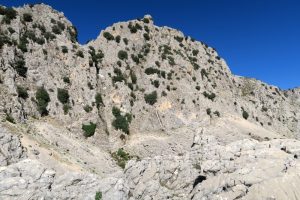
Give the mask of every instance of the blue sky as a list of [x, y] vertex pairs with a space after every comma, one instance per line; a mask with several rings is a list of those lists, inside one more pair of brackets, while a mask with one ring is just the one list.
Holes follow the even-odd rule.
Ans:
[[79, 39], [82, 44], [88, 40], [96, 38], [100, 31], [115, 22], [138, 18], [150, 13], [154, 19], [156, 25], [162, 26], [164, 25], [178, 29], [197, 40], [200, 40], [217, 49], [218, 53], [226, 60], [233, 73], [239, 75], [256, 78], [284, 89], [300, 86], [300, 1], [296, 0], [187, 0], [183, 1], [171, 0], [116, 0], [112, 1], [88, 0], [81, 1], [73, 0], [0, 0], [0, 4], [7, 6], [17, 6], [29, 3], [38, 3], [43, 2], [64, 13], [67, 18], [76, 26], [79, 32]]

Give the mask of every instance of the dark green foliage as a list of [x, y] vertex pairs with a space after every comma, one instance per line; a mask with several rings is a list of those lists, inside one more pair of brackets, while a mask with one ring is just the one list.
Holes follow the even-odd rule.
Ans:
[[127, 134], [129, 134], [129, 124], [131, 123], [132, 119], [132, 118], [131, 114], [127, 113], [124, 115], [122, 115], [120, 109], [116, 107], [113, 107], [112, 110], [112, 114], [113, 114], [115, 118], [112, 124], [116, 130], [120, 130]]
[[17, 11], [12, 8], [5, 8], [1, 6], [0, 7], [0, 15], [4, 15], [2, 22], [8, 24], [10, 24], [11, 20], [15, 19], [17, 15]]
[[23, 52], [27, 52], [28, 51], [27, 48], [28, 41], [26, 35], [22, 35], [19, 40], [18, 48]]
[[131, 57], [133, 61], [137, 64], [139, 64], [139, 57], [134, 55], [135, 54], [131, 54]]
[[71, 108], [72, 107], [68, 104], [64, 104], [63, 106], [63, 110], [65, 115], [68, 114], [68, 113]]
[[68, 53], [68, 48], [66, 46], [62, 46], [61, 48], [63, 53], [66, 54], [64, 53]]
[[57, 91], [57, 97], [59, 101], [63, 104], [65, 104], [69, 102], [69, 96], [70, 98], [68, 91], [69, 90], [58, 88]]
[[150, 40], [150, 37], [148, 33], [144, 33], [143, 35], [145, 40], [148, 40], [146, 41]]
[[114, 40], [114, 36], [108, 32], [104, 32], [103, 35], [108, 41], [113, 40]]
[[26, 88], [24, 88], [21, 86], [17, 86], [17, 90], [18, 96], [19, 97], [23, 99], [27, 99], [29, 96]]
[[44, 36], [48, 42], [49, 41], [54, 39], [57, 37], [55, 35], [49, 32], [45, 32], [44, 35]]
[[87, 105], [83, 107], [84, 109], [87, 113], [91, 112], [93, 108], [91, 106]]
[[132, 155], [131, 157], [127, 152], [125, 152], [123, 148], [119, 148], [117, 152], [112, 153], [112, 157], [116, 160], [118, 165], [122, 168], [124, 169], [126, 165], [127, 162], [131, 159], [132, 159]]
[[211, 110], [212, 109], [208, 108], [206, 110], [207, 115], [211, 115]]
[[219, 111], [215, 111], [214, 114], [218, 117], [220, 117], [220, 112]]
[[203, 93], [204, 96], [212, 101], [213, 101], [216, 96], [215, 93], [210, 93], [210, 94], [205, 91]]
[[178, 41], [180, 44], [183, 40], [183, 37], [177, 36], [175, 36], [174, 39]]
[[95, 199], [96, 200], [102, 200], [102, 192], [96, 192]]
[[21, 76], [25, 78], [26, 78], [27, 72], [27, 67], [24, 65], [26, 64], [24, 59], [23, 57], [19, 57], [15, 62], [11, 64], [14, 69], [15, 69], [19, 76]]
[[6, 115], [5, 120], [11, 123], [15, 124], [15, 121], [11, 114], [6, 113]]
[[63, 77], [64, 84], [65, 83], [70, 84], [70, 80], [69, 77]]
[[58, 25], [54, 25], [52, 28], [52, 32], [55, 34], [61, 34], [62, 32], [62, 31], [59, 27]]
[[124, 60], [128, 59], [128, 55], [126, 51], [122, 50], [121, 49], [118, 53], [118, 57], [120, 60]]
[[201, 76], [203, 80], [204, 76], [207, 78], [208, 78], [208, 74], [205, 69], [201, 69]]
[[117, 68], [114, 68], [115, 77], [114, 75], [112, 78], [113, 83], [125, 81], [126, 83], [126, 80], [121, 70]]
[[172, 66], [176, 65], [175, 64], [174, 58], [170, 56], [168, 56], [169, 64]]
[[95, 63], [95, 66], [98, 67], [98, 63], [101, 62], [103, 61], [101, 60], [105, 57], [104, 56], [103, 52], [99, 49], [97, 54], [96, 51], [92, 46], [89, 46], [90, 50], [89, 51], [90, 56], [91, 54], [92, 62]]
[[121, 37], [119, 35], [115, 37], [115, 41], [118, 43], [120, 43]]
[[157, 92], [155, 91], [151, 92], [153, 93], [146, 94], [145, 93], [144, 98], [147, 104], [148, 103], [150, 105], [154, 105], [157, 101]]
[[197, 56], [199, 52], [199, 50], [195, 50], [195, 48], [192, 52], [193, 56]]
[[197, 85], [195, 88], [199, 91], [200, 90], [200, 86]]
[[65, 26], [64, 23], [63, 23], [59, 21], [57, 21], [57, 25], [61, 31], [65, 30]]
[[12, 43], [10, 39], [7, 35], [5, 35], [2, 33], [0, 33], [0, 50], [5, 44], [10, 45], [12, 45]]
[[243, 118], [247, 120], [249, 116], [248, 111], [247, 113], [244, 109], [242, 113]]
[[50, 102], [50, 98], [48, 92], [44, 89], [46, 88], [42, 87], [40, 89], [39, 87], [36, 93], [36, 98], [37, 102], [38, 110], [42, 117], [43, 116], [48, 115], [47, 107], [49, 102]]
[[91, 122], [89, 123], [91, 124], [87, 125], [83, 124], [82, 127], [83, 132], [84, 130], [84, 136], [86, 137], [90, 137], [94, 135], [96, 128], [97, 127], [96, 124], [95, 124]]
[[158, 80], [154, 80], [152, 84], [157, 88], [158, 88], [160, 84]]
[[124, 41], [125, 45], [128, 45], [128, 39], [127, 38], [123, 38], [123, 43]]
[[145, 69], [145, 73], [148, 75], [155, 74], [160, 74], [160, 70], [152, 67], [147, 68]]
[[75, 54], [78, 56], [82, 58], [84, 58], [84, 55], [82, 51], [80, 50]]
[[24, 13], [23, 16], [23, 20], [26, 22], [32, 22], [33, 21], [32, 16], [30, 13]]
[[99, 109], [101, 105], [104, 105], [102, 97], [100, 93], [97, 93], [95, 96], [96, 105], [98, 109]]
[[128, 26], [128, 28], [129, 28], [131, 33], [135, 33], [139, 30], [142, 30], [142, 27], [137, 23], [134, 25], [130, 22]]
[[143, 22], [145, 23], [149, 23], [151, 21], [147, 18], [143, 18]]

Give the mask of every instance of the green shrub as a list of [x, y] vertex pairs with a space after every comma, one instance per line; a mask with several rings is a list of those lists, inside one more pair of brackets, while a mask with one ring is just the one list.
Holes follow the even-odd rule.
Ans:
[[145, 69], [145, 73], [148, 75], [155, 74], [160, 74], [160, 70], [152, 67], [147, 68]]
[[26, 88], [24, 88], [21, 86], [17, 86], [17, 89], [18, 97], [25, 99], [27, 99], [29, 96]]
[[11, 34], [15, 33], [15, 30], [11, 27], [9, 27], [7, 28], [10, 33]]
[[151, 92], [153, 93], [146, 94], [145, 93], [144, 98], [147, 104], [148, 103], [150, 105], [154, 105], [157, 101], [157, 92], [155, 91]]
[[30, 13], [24, 13], [23, 16], [23, 20], [26, 22], [32, 22], [33, 21], [32, 16]]
[[63, 110], [65, 115], [68, 114], [68, 113], [71, 108], [72, 107], [68, 104], [64, 104], [63, 106]]
[[199, 52], [199, 50], [195, 50], [195, 48], [192, 52], [193, 56], [197, 56]]
[[125, 81], [123, 82], [126, 82], [126, 80], [121, 70], [117, 68], [114, 68], [114, 72], [116, 76], [113, 76], [112, 79], [113, 83]]
[[15, 124], [15, 121], [11, 114], [6, 113], [6, 117], [5, 120], [11, 123]]
[[203, 80], [204, 76], [207, 78], [208, 78], [208, 74], [205, 69], [201, 69], [201, 76]]
[[114, 106], [112, 109], [112, 112], [115, 118], [112, 123], [113, 127], [117, 130], [120, 130], [127, 134], [129, 134], [129, 124], [131, 123], [132, 119], [132, 118], [131, 114], [127, 113], [124, 115], [122, 115], [120, 109]]
[[102, 200], [102, 192], [96, 192], [95, 199], [96, 200]]
[[131, 57], [133, 61], [137, 64], [139, 64], [139, 57], [134, 55], [135, 54], [131, 54]]
[[211, 110], [212, 109], [208, 108], [206, 110], [207, 115], [211, 116], [209, 115], [211, 115]]
[[69, 102], [69, 95], [68, 90], [59, 88], [57, 90], [57, 97], [59, 101], [63, 104], [65, 104]]
[[247, 120], [249, 116], [248, 111], [247, 113], [244, 109], [242, 113], [243, 118]]
[[68, 53], [68, 48], [65, 46], [60, 47], [62, 48], [62, 52], [65, 54], [66, 53]]
[[118, 53], [118, 57], [120, 60], [124, 60], [128, 59], [128, 55], [126, 51], [120, 50]]
[[12, 43], [10, 39], [7, 35], [5, 35], [2, 33], [0, 33], [0, 50], [5, 44], [9, 45], [13, 44]]
[[175, 64], [174, 58], [172, 56], [168, 56], [169, 64], [172, 66], [176, 65]]
[[62, 33], [62, 31], [59, 27], [58, 25], [54, 25], [52, 28], [52, 32], [55, 34], [57, 34], [57, 35]]
[[127, 38], [123, 38], [123, 41], [125, 45], [128, 45], [128, 39]]
[[121, 37], [119, 35], [115, 37], [115, 41], [118, 43], [120, 43]]
[[26, 64], [24, 59], [23, 57], [19, 57], [18, 60], [15, 61], [12, 65], [12, 66], [16, 71], [18, 74], [19, 75], [25, 78], [26, 78], [28, 68], [27, 70], [27, 67], [25, 67], [25, 63]]
[[158, 80], [154, 80], [153, 83], [153, 85], [157, 88], [158, 88], [160, 84]]
[[78, 56], [82, 58], [84, 58], [84, 55], [82, 51], [80, 50], [75, 54]]
[[83, 107], [84, 109], [87, 113], [91, 112], [93, 108], [91, 106], [87, 105]]
[[108, 32], [104, 32], [103, 35], [108, 41], [113, 40], [114, 40], [114, 36]]
[[147, 18], [143, 18], [143, 22], [145, 23], [149, 23], [151, 21]]
[[199, 91], [200, 90], [200, 86], [197, 85], [195, 88]]
[[216, 96], [215, 93], [210, 93], [210, 94], [205, 91], [203, 93], [204, 96], [212, 101], [213, 101]]
[[64, 23], [63, 23], [59, 21], [57, 21], [57, 25], [61, 31], [65, 30], [65, 26]]
[[1, 6], [0, 7], [0, 14], [3, 15], [4, 15], [2, 22], [8, 24], [10, 24], [11, 20], [15, 19], [17, 15], [17, 11], [12, 8], [5, 8]]
[[42, 117], [43, 116], [48, 115], [47, 107], [49, 102], [50, 102], [50, 98], [48, 93], [45, 89], [44, 87], [40, 87], [36, 92], [36, 98], [37, 102], [38, 110]]
[[89, 123], [91, 124], [87, 125], [83, 124], [82, 127], [83, 132], [84, 130], [84, 136], [86, 137], [90, 137], [94, 135], [96, 128], [96, 124], [95, 124], [91, 122]]
[[99, 109], [101, 105], [104, 105], [102, 97], [100, 93], [97, 93], [95, 96], [96, 105], [98, 109]]
[[218, 117], [220, 117], [220, 112], [219, 111], [215, 111], [214, 114]]
[[44, 35], [45, 39], [48, 41], [55, 39], [57, 37], [55, 35], [49, 32], [45, 32]]
[[143, 35], [145, 40], [148, 40], [146, 41], [150, 40], [150, 37], [148, 33], [144, 33]]
[[129, 153], [125, 152], [123, 148], [119, 148], [117, 152], [112, 153], [112, 156], [116, 161], [119, 166], [124, 169], [126, 165], [127, 162], [131, 159], [132, 159], [132, 156], [129, 155]]
[[70, 84], [70, 80], [69, 77], [63, 77], [64, 84], [65, 83]]
[[183, 40], [183, 37], [177, 36], [175, 36], [174, 39], [178, 41], [180, 44]]

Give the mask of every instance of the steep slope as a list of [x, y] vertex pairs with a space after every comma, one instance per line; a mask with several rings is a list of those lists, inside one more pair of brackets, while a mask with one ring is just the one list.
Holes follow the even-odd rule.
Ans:
[[[231, 199], [247, 195], [255, 195], [261, 184], [274, 181], [286, 176], [293, 177], [298, 171], [298, 148], [299, 128], [300, 89], [285, 91], [257, 80], [233, 75], [226, 63], [212, 47], [186, 36], [182, 32], [166, 27], [155, 26], [152, 17], [147, 14], [144, 18], [114, 24], [101, 32], [98, 38], [84, 45], [80, 45], [76, 40], [77, 35], [75, 27], [59, 12], [44, 4], [35, 4], [13, 9], [0, 7], [0, 116], [3, 124], [14, 133], [22, 136], [22, 144], [28, 149], [34, 148], [27, 154], [31, 160], [38, 160], [39, 164], [32, 164], [30, 160], [21, 161], [26, 166], [36, 165], [40, 166], [38, 170], [45, 170], [43, 164], [55, 170], [55, 174], [64, 174], [67, 170], [83, 173], [93, 173], [93, 180], [112, 179], [100, 187], [91, 188], [90, 192], [95, 193], [101, 189], [105, 199], [149, 198], [164, 199], [168, 196], [173, 199], [192, 198], [212, 199], [224, 195]], [[254, 166], [263, 171], [277, 160], [281, 161], [271, 177], [249, 172], [249, 176], [259, 176], [262, 181], [253, 181], [247, 185], [242, 177], [239, 185], [223, 182], [223, 174], [228, 174], [229, 179], [236, 181], [239, 171], [248, 170]], [[213, 189], [201, 183], [198, 187], [192, 185], [200, 173], [206, 177], [208, 182], [218, 179], [223, 183]], [[148, 165], [154, 170], [148, 173], [162, 174], [153, 183], [149, 174], [144, 181], [135, 174]], [[176, 174], [178, 170], [186, 170], [191, 173], [189, 177], [174, 178], [174, 184], [170, 184], [170, 176], [165, 170]], [[199, 143], [194, 138], [207, 137], [207, 150], [200, 152], [193, 147]], [[48, 187], [45, 197], [52, 198], [67, 198], [60, 189], [53, 195]], [[281, 168], [287, 165], [292, 166], [291, 174], [282, 174]], [[255, 149], [263, 148], [261, 151], [242, 149], [243, 145], [249, 143]], [[221, 167], [216, 170], [204, 170], [207, 163]], [[210, 150], [218, 153], [219, 159], [210, 158]], [[233, 191], [238, 190], [242, 192], [229, 195], [228, 187]], [[174, 159], [175, 169], [167, 160]], [[8, 166], [6, 170], [16, 169], [16, 166]], [[87, 188], [94, 187], [88, 181]], [[47, 180], [51, 186], [54, 179]], [[237, 166], [234, 169], [226, 164]], [[106, 187], [114, 189], [107, 192]], [[239, 154], [246, 154], [240, 159]], [[201, 193], [203, 188], [208, 193]], [[43, 196], [43, 191], [36, 196]], [[250, 158], [249, 166], [245, 165]], [[288, 147], [293, 151], [285, 151]], [[262, 158], [256, 155], [262, 153]], [[124, 173], [119, 166], [125, 169]], [[77, 196], [76, 192], [71, 195]]]

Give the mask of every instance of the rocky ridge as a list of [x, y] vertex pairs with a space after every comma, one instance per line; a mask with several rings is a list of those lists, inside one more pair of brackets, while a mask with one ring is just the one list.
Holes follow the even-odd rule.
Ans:
[[101, 32], [98, 38], [82, 46], [76, 40], [77, 35], [76, 28], [59, 12], [44, 4], [37, 4], [11, 9], [0, 6], [0, 97], [0, 113], [2, 120], [0, 128], [1, 154], [1, 171], [0, 196], [7, 199], [37, 199], [43, 197], [47, 199], [93, 199], [100, 191], [104, 199], [254, 199], [260, 198], [297, 199], [300, 195], [295, 187], [299, 181], [299, 122], [299, 88], [285, 91], [257, 80], [233, 75], [223, 59], [218, 55], [215, 49], [172, 28], [155, 26], [152, 17], [147, 14], [144, 18], [114, 24]]

